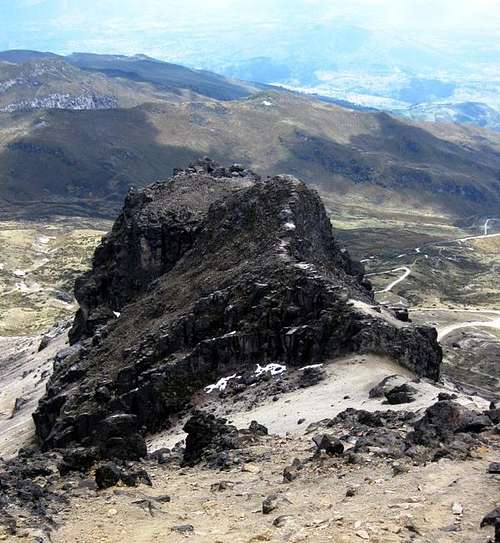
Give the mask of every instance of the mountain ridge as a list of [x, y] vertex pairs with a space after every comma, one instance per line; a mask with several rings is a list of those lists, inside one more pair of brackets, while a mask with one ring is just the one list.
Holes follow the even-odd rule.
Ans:
[[[458, 219], [492, 213], [500, 203], [500, 138], [497, 134], [459, 126], [416, 124], [378, 112], [348, 109], [282, 89], [267, 90], [241, 82], [232, 97], [227, 94], [234, 84], [216, 75], [168, 64], [142, 56], [124, 57], [77, 54], [73, 57], [86, 69], [68, 63], [68, 57], [40, 58], [26, 62], [30, 52], [11, 53], [3, 58], [22, 59], [21, 64], [0, 63], [0, 130], [0, 211], [7, 217], [55, 214], [112, 216], [131, 185], [143, 185], [164, 177], [166, 173], [206, 155], [241, 163], [259, 173], [291, 173], [311, 183], [342, 206], [357, 200], [365, 206], [381, 205], [413, 209], [417, 206]], [[129, 65], [140, 74], [130, 78]]]

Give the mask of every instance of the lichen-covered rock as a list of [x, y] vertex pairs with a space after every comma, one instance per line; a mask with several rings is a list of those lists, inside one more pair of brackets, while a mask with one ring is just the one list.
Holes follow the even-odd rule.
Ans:
[[[420, 375], [438, 379], [441, 357], [435, 329], [404, 324], [384, 309], [376, 308], [370, 284], [363, 278], [363, 269], [334, 238], [331, 225], [318, 194], [293, 177], [280, 176], [264, 180], [236, 165], [225, 169], [205, 159], [188, 170], [178, 171], [172, 179], [129, 194], [111, 233], [96, 251], [92, 270], [77, 282], [76, 293], [80, 306], [71, 335], [75, 350], [59, 360], [34, 419], [39, 438], [44, 448], [98, 445], [110, 459], [128, 438], [126, 449], [134, 458], [143, 454], [143, 433], [168, 427], [171, 417], [189, 404], [194, 393], [226, 376], [255, 369], [255, 364], [280, 363], [292, 370], [325, 362], [352, 352], [385, 354]], [[103, 444], [102, 421], [115, 414], [134, 415], [136, 423], [125, 435], [110, 436], [111, 443]]]

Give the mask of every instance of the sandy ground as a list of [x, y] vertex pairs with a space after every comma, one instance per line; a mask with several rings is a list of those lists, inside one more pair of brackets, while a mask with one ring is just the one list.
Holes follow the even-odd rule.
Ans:
[[[430, 543], [484, 543], [492, 530], [479, 531], [479, 524], [484, 514], [497, 505], [498, 481], [486, 473], [488, 462], [496, 456], [490, 448], [478, 451], [476, 459], [465, 462], [452, 462], [446, 459], [423, 466], [410, 466], [410, 472], [394, 477], [390, 464], [370, 456], [363, 465], [350, 465], [328, 458], [311, 464], [291, 483], [283, 483], [282, 470], [296, 457], [303, 459], [311, 456], [311, 441], [307, 438], [270, 436], [252, 450], [261, 460], [223, 472], [202, 468], [183, 469], [156, 465], [145, 465], [153, 480], [153, 488], [142, 486], [136, 489], [117, 488], [101, 491], [85, 488], [86, 482], [80, 481], [71, 504], [58, 520], [62, 525], [52, 536], [53, 543], [177, 543], [188, 541], [199, 543], [250, 543], [262, 541], [312, 542], [316, 543], [329, 542], [342, 543], [368, 541], [383, 543], [401, 542]], [[267, 516], [262, 513], [262, 501], [271, 494], [279, 495], [279, 506]], [[175, 532], [175, 526], [191, 524], [194, 531], [186, 535]], [[221, 491], [211, 490], [212, 485], [221, 481], [229, 481], [228, 489]], [[151, 498], [167, 494], [171, 497], [171, 503], [158, 503]], [[356, 489], [353, 497], [346, 497], [347, 488]], [[282, 517], [283, 526], [275, 526], [276, 518]], [[462, 514], [453, 513], [456, 508], [464, 510]]]
[[[493, 446], [479, 448], [470, 462], [452, 462], [446, 459], [424, 466], [409, 466], [409, 472], [394, 477], [390, 461], [368, 454], [363, 463], [352, 465], [338, 459], [326, 458], [310, 463], [291, 484], [283, 482], [282, 472], [295, 458], [310, 459], [313, 450], [311, 435], [304, 433], [308, 424], [335, 415], [350, 406], [372, 411], [387, 409], [380, 399], [368, 399], [369, 390], [387, 376], [397, 374], [408, 380], [414, 379], [411, 374], [388, 359], [372, 356], [353, 356], [324, 365], [328, 378], [312, 387], [284, 394], [276, 401], [270, 400], [249, 411], [232, 412], [229, 417], [239, 428], [246, 427], [254, 419], [267, 426], [273, 434], [248, 447], [254, 461], [223, 472], [202, 467], [188, 468], [145, 462], [144, 466], [152, 478], [153, 487], [119, 488], [96, 491], [92, 475], [74, 475], [64, 482], [72, 501], [57, 518], [57, 526], [50, 539], [52, 543], [179, 543], [187, 540], [199, 543], [309, 542], [313, 543], [370, 541], [378, 543], [484, 543], [487, 535], [478, 529], [481, 518], [497, 505], [499, 479], [486, 473], [489, 462], [498, 460], [500, 436], [494, 438]], [[49, 359], [65, 342], [65, 337], [60, 337], [41, 353], [33, 353], [38, 342], [24, 338], [0, 344], [19, 354], [1, 367], [7, 384], [1, 395], [2, 409], [10, 411], [17, 395], [31, 393], [29, 402], [14, 419], [3, 418], [0, 422], [1, 454], [11, 453], [34, 435], [30, 413], [43, 388], [40, 374], [50, 363]], [[434, 402], [439, 392], [453, 390], [448, 384], [440, 385], [422, 380], [411, 384], [419, 390], [415, 403], [390, 408], [419, 410]], [[149, 450], [171, 445], [184, 436], [177, 427], [173, 431], [150, 437]], [[262, 501], [271, 494], [278, 494], [278, 508], [268, 515], [262, 514]], [[459, 395], [459, 401], [472, 408], [486, 408], [488, 403], [478, 397]], [[35, 538], [23, 534], [22, 529], [18, 537], [0, 534], [0, 541], [35, 542]], [[228, 407], [215, 395], [212, 402], [222, 412]], [[191, 524], [194, 532], [179, 533], [175, 527]], [[212, 485], [228, 480], [225, 491], [213, 490]], [[170, 503], [155, 501], [154, 497], [170, 495]], [[354, 496], [346, 497], [347, 488], [354, 489]], [[28, 367], [30, 372], [23, 380], [21, 375]]]
[[[458, 395], [458, 401], [472, 409], [488, 409], [488, 402], [478, 396], [467, 396], [459, 392], [449, 383], [445, 386], [423, 379], [418, 384], [410, 383], [419, 390], [417, 400], [409, 405], [382, 406], [379, 399], [369, 399], [369, 391], [386, 377], [397, 374], [410, 381], [415, 378], [412, 373], [386, 358], [370, 355], [358, 355], [347, 357], [324, 365], [328, 378], [311, 388], [302, 389], [280, 396], [276, 402], [270, 399], [265, 403], [251, 410], [242, 412], [232, 411], [233, 407], [222, 403], [218, 405], [217, 414], [226, 417], [239, 428], [247, 427], [252, 420], [256, 420], [267, 427], [273, 433], [283, 436], [287, 435], [298, 436], [303, 435], [307, 426], [311, 423], [327, 418], [332, 418], [347, 408], [354, 408], [372, 411], [389, 408], [394, 410], [409, 409], [413, 411], [426, 408], [437, 400], [439, 392], [452, 391]], [[148, 444], [151, 451], [164, 447], [171, 447], [186, 436], [178, 426], [169, 432], [152, 437]], [[214, 402], [225, 402], [215, 397]], [[299, 419], [305, 419], [304, 423], [298, 424]]]

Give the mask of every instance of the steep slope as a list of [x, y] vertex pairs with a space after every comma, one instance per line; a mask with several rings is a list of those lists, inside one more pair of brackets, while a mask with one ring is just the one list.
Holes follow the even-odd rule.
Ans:
[[177, 413], [188, 407], [194, 394], [208, 384], [234, 372], [253, 372], [256, 364], [281, 363], [295, 369], [352, 352], [385, 354], [418, 374], [437, 379], [442, 355], [433, 329], [400, 322], [390, 313], [374, 304], [370, 285], [363, 280], [363, 271], [335, 241], [320, 197], [292, 176], [278, 176], [265, 181], [237, 166], [225, 170], [206, 160], [165, 182], [157, 183], [140, 192], [131, 193], [110, 235], [96, 253], [93, 270], [78, 282], [76, 291], [82, 306], [71, 333], [73, 348], [59, 360], [35, 418], [38, 437], [45, 448], [69, 446], [76, 443], [99, 446], [92, 454], [136, 457], [144, 454], [145, 446], [139, 434], [168, 427]]
[[207, 154], [221, 160], [227, 157], [261, 173], [277, 174], [287, 171], [318, 187], [338, 202], [411, 212], [416, 208], [454, 217], [490, 214], [500, 206], [500, 186], [498, 182], [500, 137], [495, 134], [469, 128], [413, 125], [380, 113], [356, 112], [289, 93], [263, 93], [241, 101], [222, 102], [197, 99], [177, 102], [169, 101], [126, 109], [83, 111], [56, 110], [0, 115], [0, 210], [6, 212], [23, 211], [28, 214], [61, 211], [69, 204], [80, 207], [79, 212], [112, 214], [131, 184], [152, 182], [173, 168]]

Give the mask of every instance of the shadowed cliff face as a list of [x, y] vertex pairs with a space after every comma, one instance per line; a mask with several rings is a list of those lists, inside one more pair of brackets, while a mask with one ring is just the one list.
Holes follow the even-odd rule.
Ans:
[[193, 394], [220, 377], [264, 363], [277, 362], [297, 368], [353, 352], [385, 354], [421, 375], [438, 378], [441, 355], [434, 329], [403, 324], [383, 308], [375, 307], [370, 284], [363, 279], [363, 270], [336, 241], [319, 195], [291, 176], [280, 176], [263, 180], [238, 166], [226, 169], [206, 160], [164, 182], [130, 194], [112, 232], [96, 252], [93, 269], [77, 282], [76, 293], [81, 306], [71, 334], [73, 348], [58, 359], [54, 374], [35, 417], [38, 436], [46, 448], [65, 446], [72, 443], [98, 444], [103, 455], [116, 447], [116, 435], [99, 430], [112, 424], [106, 417], [120, 415], [121, 433], [134, 436], [131, 448], [137, 453], [137, 431], [155, 431], [169, 425], [169, 418], [187, 406]]

